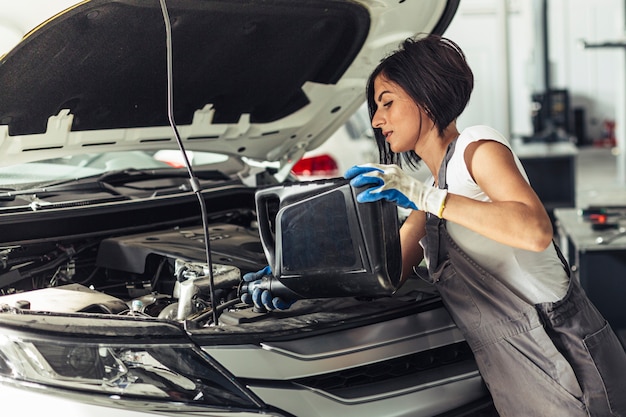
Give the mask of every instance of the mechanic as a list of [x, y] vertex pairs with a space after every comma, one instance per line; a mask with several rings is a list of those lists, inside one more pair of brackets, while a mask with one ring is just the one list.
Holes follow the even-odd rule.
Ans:
[[[446, 306], [474, 352], [480, 371], [493, 397], [496, 408], [501, 416], [626, 416], [626, 354], [614, 332], [587, 297], [577, 281], [569, 276], [569, 268], [554, 241], [551, 221], [541, 202], [531, 187], [520, 162], [503, 136], [488, 126], [472, 126], [458, 132], [456, 120], [468, 103], [473, 87], [473, 75], [460, 48], [452, 40], [431, 35], [418, 39], [407, 39], [398, 50], [381, 61], [368, 80], [367, 97], [372, 124], [381, 153], [381, 164], [360, 165], [349, 169], [345, 175], [355, 187], [372, 186], [358, 195], [358, 201], [364, 203], [384, 199], [413, 210], [400, 229], [404, 280], [424, 258], [429, 272], [427, 279], [436, 286]], [[422, 161], [432, 173], [432, 179], [423, 183], [405, 173], [399, 166], [403, 162], [415, 166]]]

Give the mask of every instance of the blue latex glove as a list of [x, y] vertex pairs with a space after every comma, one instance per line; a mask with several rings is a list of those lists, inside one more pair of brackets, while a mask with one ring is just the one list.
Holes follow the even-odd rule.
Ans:
[[377, 201], [383, 199], [390, 201], [401, 207], [416, 210], [427, 211], [441, 217], [447, 195], [447, 190], [426, 185], [420, 181], [406, 174], [401, 168], [396, 165], [372, 164], [365, 164], [352, 167], [345, 172], [344, 177], [351, 180], [350, 184], [355, 188], [364, 187], [370, 187], [358, 194], [357, 201], [363, 203]]
[[247, 304], [253, 304], [257, 309], [270, 311], [275, 310], [285, 310], [291, 307], [295, 300], [285, 300], [279, 297], [274, 297], [269, 289], [271, 279], [273, 278], [270, 266], [269, 265], [257, 272], [250, 272], [243, 275], [242, 279], [247, 285], [247, 291], [241, 295], [241, 301]]

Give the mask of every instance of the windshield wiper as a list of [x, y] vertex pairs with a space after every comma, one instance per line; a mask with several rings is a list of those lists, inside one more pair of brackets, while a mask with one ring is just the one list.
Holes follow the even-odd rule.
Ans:
[[[13, 201], [17, 196], [26, 195], [43, 195], [62, 192], [91, 191], [102, 191], [107, 192], [113, 195], [122, 195], [116, 190], [116, 186], [146, 180], [154, 180], [170, 178], [188, 178], [187, 172], [183, 170], [173, 170], [168, 168], [160, 170], [140, 170], [131, 168], [122, 170], [108, 172], [95, 176], [74, 179], [70, 179], [34, 188], [19, 190], [7, 190], [0, 192], [0, 201]], [[200, 179], [207, 180], [227, 180], [230, 178], [220, 171], [212, 170], [201, 171]]]
[[79, 180], [72, 180], [71, 183], [56, 184], [48, 186], [19, 190], [0, 192], [0, 201], [13, 201], [17, 196], [30, 195], [41, 195], [69, 191], [89, 191], [100, 190], [108, 192], [114, 195], [121, 195], [114, 188], [107, 184], [93, 181], [85, 182], [75, 182]]
[[[183, 170], [173, 170], [170, 168], [146, 170], [130, 169], [111, 171], [103, 174], [98, 177], [98, 181], [113, 185], [128, 184], [126, 183], [148, 180], [171, 178], [184, 178], [188, 179], [188, 173]], [[200, 171], [199, 179], [206, 180], [226, 180], [231, 179], [219, 170], [207, 170], [205, 171]]]

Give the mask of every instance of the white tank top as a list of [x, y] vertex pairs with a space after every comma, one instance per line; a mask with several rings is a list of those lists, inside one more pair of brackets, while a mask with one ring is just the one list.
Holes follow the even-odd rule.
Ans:
[[[567, 275], [553, 245], [549, 245], [543, 252], [534, 252], [516, 248], [499, 243], [452, 222], [446, 222], [448, 232], [461, 249], [482, 266], [485, 270], [501, 280], [508, 288], [521, 298], [532, 304], [557, 301], [565, 295], [568, 285]], [[494, 140], [511, 149], [510, 144], [498, 131], [487, 126], [474, 126], [463, 130], [458, 138], [452, 158], [448, 163], [446, 178], [449, 192], [482, 201], [491, 201], [488, 197], [473, 180], [465, 164], [464, 153], [470, 143], [480, 140]], [[518, 157], [514, 155], [516, 164], [524, 177], [528, 178]]]

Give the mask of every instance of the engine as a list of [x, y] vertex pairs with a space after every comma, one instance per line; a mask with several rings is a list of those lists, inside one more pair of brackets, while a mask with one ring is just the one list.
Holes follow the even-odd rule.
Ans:
[[34, 310], [67, 313], [86, 313], [141, 315], [181, 321], [191, 320], [207, 324], [214, 308], [225, 308], [238, 303], [237, 291], [243, 273], [258, 270], [267, 264], [254, 221], [249, 226], [226, 223], [214, 223], [209, 228], [209, 239], [213, 277], [209, 274], [203, 228], [199, 226], [116, 236], [99, 239], [37, 244], [21, 247], [6, 248], [0, 253], [5, 271], [0, 274], [0, 304], [6, 308], [26, 308]]

